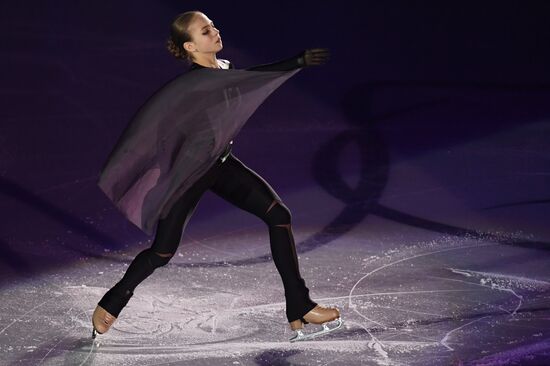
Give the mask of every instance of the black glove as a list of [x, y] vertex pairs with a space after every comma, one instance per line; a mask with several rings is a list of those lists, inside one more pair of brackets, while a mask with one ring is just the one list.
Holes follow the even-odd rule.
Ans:
[[307, 49], [303, 51], [301, 55], [298, 59], [298, 64], [305, 66], [314, 66], [321, 65], [327, 62], [329, 58], [330, 54], [328, 48], [313, 48], [311, 49]]

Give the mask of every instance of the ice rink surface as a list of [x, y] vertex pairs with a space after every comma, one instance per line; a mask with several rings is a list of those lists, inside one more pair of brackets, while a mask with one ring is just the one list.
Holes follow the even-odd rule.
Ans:
[[[336, 109], [289, 86], [291, 96], [276, 98], [235, 141], [234, 154], [271, 184], [292, 212], [292, 224], [302, 273], [314, 301], [340, 308], [344, 325], [339, 331], [311, 341], [290, 344], [291, 331], [285, 317], [283, 286], [270, 256], [266, 224], [208, 193], [202, 199], [172, 260], [142, 283], [110, 331], [92, 341], [91, 315], [99, 299], [123, 274], [135, 255], [150, 245], [151, 240], [125, 220], [96, 186], [96, 173], [111, 146], [63, 149], [45, 159], [29, 140], [13, 139], [3, 141], [2, 177], [3, 209], [0, 278], [0, 365], [541, 365], [550, 363], [550, 230], [548, 226], [550, 191], [550, 124], [547, 92], [416, 88], [395, 88], [380, 101], [370, 86], [363, 85], [350, 92], [347, 103]], [[28, 154], [15, 154], [19, 147]], [[53, 112], [43, 118], [58, 118]], [[105, 131], [111, 137], [119, 131]]]
[[[325, 35], [336, 48], [334, 64], [301, 72], [259, 109], [235, 141], [233, 154], [269, 182], [290, 209], [301, 273], [315, 302], [339, 307], [344, 324], [338, 331], [311, 341], [290, 344], [282, 282], [271, 258], [266, 224], [207, 192], [189, 223], [174, 258], [142, 283], [110, 331], [92, 340], [91, 314], [103, 294], [122, 277], [135, 255], [150, 245], [151, 240], [125, 219], [95, 185], [100, 167], [135, 108], [177, 70], [161, 45], [166, 33], [160, 19], [172, 17], [181, 2], [161, 11], [150, 2], [143, 6], [68, 2], [61, 7], [14, 4], [18, 17], [6, 17], [1, 38], [13, 53], [2, 59], [4, 108], [0, 128], [0, 365], [408, 365], [550, 365], [550, 125], [549, 90], [537, 73], [548, 69], [538, 43], [547, 23], [494, 15], [492, 4], [484, 12], [459, 5], [460, 11], [479, 15], [484, 26], [509, 36], [484, 38], [472, 48], [453, 46], [471, 43], [485, 34], [458, 16], [456, 31], [445, 40], [445, 19], [423, 8], [415, 4], [393, 23], [383, 10], [352, 11], [357, 29], [348, 27], [348, 15], [337, 19], [331, 5], [302, 28], [311, 32], [283, 47], [279, 32], [250, 32], [248, 20], [258, 17], [254, 8], [241, 20], [230, 3], [224, 20], [242, 24], [240, 31], [227, 25], [228, 34], [250, 34], [249, 45], [231, 40], [226, 49], [239, 68], [258, 60], [264, 49], [284, 57], [296, 45], [323, 45]], [[309, 5], [302, 5], [303, 16], [287, 23], [300, 24], [312, 15]], [[342, 22], [327, 32], [324, 18]], [[541, 25], [525, 33], [515, 33], [531, 23]], [[265, 29], [263, 17], [255, 27]], [[431, 42], [418, 43], [429, 35]]]

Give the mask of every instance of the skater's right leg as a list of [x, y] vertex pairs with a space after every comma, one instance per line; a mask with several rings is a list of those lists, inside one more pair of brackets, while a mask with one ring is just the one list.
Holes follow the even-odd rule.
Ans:
[[93, 315], [92, 320], [94, 329], [93, 336], [95, 338], [95, 331], [101, 334], [106, 332], [112, 325], [132, 296], [135, 288], [145, 279], [153, 273], [155, 269], [165, 265], [169, 262], [171, 256], [160, 255], [151, 248], [147, 248], [138, 254], [131, 263], [122, 279], [105, 294], [99, 302]]
[[138, 254], [134, 259], [128, 268], [122, 279], [111, 288], [103, 297], [98, 304], [113, 316], [118, 318], [118, 316], [133, 294], [135, 288], [144, 280], [153, 273], [155, 269], [165, 265], [169, 262], [171, 256], [162, 256], [157, 253], [151, 248], [147, 248]]
[[216, 171], [212, 170], [207, 173], [188, 190], [174, 205], [166, 217], [159, 220], [154, 242], [151, 247], [144, 250], [135, 257], [121, 280], [107, 292], [99, 302], [92, 318], [94, 328], [93, 337], [96, 331], [101, 334], [107, 331], [131, 298], [136, 287], [158, 268], [167, 264], [177, 249], [184, 229], [193, 213], [202, 195], [212, 184]]

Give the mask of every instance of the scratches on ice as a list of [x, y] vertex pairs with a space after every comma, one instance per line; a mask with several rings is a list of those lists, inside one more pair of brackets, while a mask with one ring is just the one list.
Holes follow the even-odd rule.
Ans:
[[453, 273], [460, 274], [466, 277], [485, 278], [490, 279], [494, 279], [506, 281], [519, 287], [523, 289], [538, 289], [542, 290], [550, 288], [550, 282], [545, 281], [536, 279], [508, 274], [497, 273], [468, 270], [464, 269], [449, 268], [447, 269], [453, 272]]

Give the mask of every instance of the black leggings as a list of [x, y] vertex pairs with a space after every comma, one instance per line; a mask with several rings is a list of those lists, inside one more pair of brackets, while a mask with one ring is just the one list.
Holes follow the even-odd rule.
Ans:
[[117, 317], [132, 296], [135, 288], [157, 268], [167, 264], [178, 248], [182, 233], [204, 192], [209, 189], [219, 196], [238, 207], [257, 216], [267, 224], [269, 231], [270, 244], [272, 256], [283, 283], [286, 301], [286, 315], [289, 322], [299, 319], [317, 305], [309, 296], [309, 291], [300, 273], [293, 235], [291, 228], [291, 213], [271, 186], [255, 172], [246, 166], [231, 153], [223, 163], [219, 158], [213, 167], [206, 173], [178, 200], [165, 218], [159, 220], [155, 238], [152, 246], [139, 253], [132, 262], [121, 280], [105, 294], [98, 304]]

